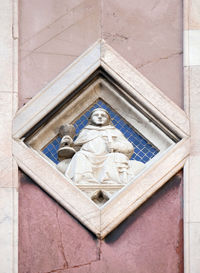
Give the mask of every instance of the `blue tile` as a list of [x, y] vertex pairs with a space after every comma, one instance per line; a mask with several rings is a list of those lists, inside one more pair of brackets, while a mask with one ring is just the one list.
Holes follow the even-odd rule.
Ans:
[[151, 151], [150, 153], [149, 151], [146, 155], [149, 157], [153, 156], [152, 155]]
[[75, 124], [78, 126], [80, 123], [81, 125], [81, 120], [79, 120], [81, 119], [77, 120]]
[[145, 148], [142, 149], [143, 152], [146, 153], [149, 151], [146, 147], [145, 145]]
[[145, 156], [143, 157], [144, 163], [145, 163], [149, 161], [149, 157]]
[[139, 156], [135, 156], [135, 160], [141, 161], [141, 158]]
[[82, 122], [86, 119], [85, 118], [83, 115], [79, 120]]
[[100, 105], [104, 105], [105, 104], [101, 101], [98, 101], [99, 106]]
[[90, 115], [90, 114], [89, 110], [88, 112], [85, 113], [85, 115], [88, 119]]
[[134, 151], [135, 154], [137, 154], [141, 151], [137, 148], [135, 148]]
[[88, 121], [89, 120], [85, 120], [83, 123], [84, 127], [87, 125]]
[[131, 134], [130, 132], [129, 132], [127, 132], [124, 134], [127, 139]]
[[[120, 120], [119, 123], [121, 125], [124, 127], [125, 125], [124, 121], [122, 120]], [[124, 128], [125, 130], [127, 129], [125, 128]]]
[[142, 139], [141, 142], [143, 145], [147, 144], [147, 141], [144, 139]]
[[53, 150], [54, 148], [55, 147], [51, 144], [49, 144], [48, 147], [49, 151]]
[[120, 117], [119, 116], [115, 116], [114, 120], [115, 118], [115, 121], [119, 122], [117, 121], [120, 121]]
[[123, 130], [121, 130], [122, 127], [118, 124], [117, 123], [115, 127], [120, 130], [122, 131], [123, 134]]
[[104, 105], [100, 106], [106, 110], [107, 109], [106, 105]]
[[150, 147], [149, 149], [152, 153], [153, 152], [156, 150], [154, 147]]
[[44, 148], [46, 149], [43, 149], [43, 153], [46, 154], [48, 152], [48, 148]]
[[132, 135], [130, 138], [129, 136], [129, 141], [134, 142], [135, 140], [135, 139]]
[[144, 146], [145, 145], [139, 144], [138, 147], [141, 151], [142, 150]]
[[144, 157], [146, 155], [141, 151], [137, 154], [141, 157]]

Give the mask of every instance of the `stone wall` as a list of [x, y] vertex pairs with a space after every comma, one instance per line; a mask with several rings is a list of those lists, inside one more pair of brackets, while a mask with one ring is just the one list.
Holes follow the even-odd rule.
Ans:
[[51, 272], [62, 273], [113, 273], [130, 273], [135, 272], [142, 273], [146, 272], [155, 273], [165, 272], [166, 273], [183, 273], [183, 242], [182, 189], [181, 172], [175, 176], [161, 189], [151, 198], [105, 238], [105, 240], [99, 240], [51, 198], [29, 178], [21, 172], [20, 177], [19, 208], [19, 273]]
[[80, 55], [93, 43], [98, 39], [102, 38], [117, 51], [130, 63], [133, 65], [158, 87], [170, 98], [180, 106], [183, 106], [182, 73], [182, 1], [178, 0], [157, 1], [153, 0], [147, 1], [143, 0], [138, 3], [138, 1], [101, 0], [71, 1], [62, 0], [34, 1], [21, 0], [19, 3], [20, 13], [20, 91], [19, 95], [20, 101], [20, 106], [25, 103], [39, 91], [60, 72]]

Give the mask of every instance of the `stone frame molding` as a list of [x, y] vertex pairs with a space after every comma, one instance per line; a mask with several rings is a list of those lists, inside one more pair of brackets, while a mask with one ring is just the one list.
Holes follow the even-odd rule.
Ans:
[[[109, 233], [165, 183], [177, 172], [183, 167], [189, 152], [189, 121], [184, 111], [171, 101], [157, 88], [145, 78], [134, 68], [129, 64], [109, 46], [104, 41], [100, 40], [93, 45], [73, 63], [61, 73], [37, 95], [18, 111], [13, 121], [13, 154], [20, 168], [28, 175], [82, 223], [100, 238], [104, 238]], [[98, 68], [102, 68], [118, 82], [125, 90], [129, 90], [129, 96], [133, 98], [143, 107], [148, 110], [151, 115], [172, 132], [180, 138], [180, 141], [171, 146], [164, 152], [160, 158], [155, 161], [131, 183], [126, 186], [115, 196], [103, 206], [99, 208], [84, 194], [75, 186], [73, 185], [44, 158], [32, 148], [24, 144], [23, 140], [26, 133], [38, 123], [60, 103], [85, 81], [91, 74], [95, 72]]]

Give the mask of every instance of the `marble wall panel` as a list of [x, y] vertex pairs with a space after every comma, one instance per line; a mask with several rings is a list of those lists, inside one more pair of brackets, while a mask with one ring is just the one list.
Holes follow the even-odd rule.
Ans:
[[[93, 43], [100, 37], [100, 0], [74, 1], [61, 1], [63, 2], [58, 1], [20, 1], [20, 8], [21, 12], [20, 17], [21, 20], [20, 27], [20, 88], [19, 105], [21, 106], [25, 103], [45, 86], [50, 81], [73, 61], [80, 55]], [[47, 5], [47, 10], [43, 7]]]
[[200, 65], [200, 49], [199, 51], [200, 45], [200, 30], [185, 30], [184, 33], [184, 53], [185, 51], [184, 58], [184, 66], [196, 66]]
[[200, 131], [200, 125], [199, 127], [200, 121], [200, 117], [199, 113], [200, 105], [200, 76], [199, 78], [200, 72], [200, 65], [196, 66], [193, 66], [189, 67], [190, 71], [190, 106], [191, 130], [191, 155], [196, 155], [200, 156], [200, 145], [199, 141]]
[[[199, 78], [200, 72], [200, 61], [199, 56], [200, 48], [199, 37], [200, 30], [188, 30], [184, 31], [189, 35], [189, 39], [185, 39], [185, 43], [187, 46], [188, 51], [185, 52], [187, 62], [185, 62], [185, 75], [186, 79], [185, 97], [187, 109], [188, 114], [190, 118], [191, 136], [191, 151], [190, 156], [187, 163], [185, 167], [185, 180], [184, 203], [185, 210], [184, 216], [185, 222], [184, 227], [185, 225], [184, 231], [185, 251], [184, 255], [185, 259], [185, 273], [198, 273], [200, 266], [200, 247], [199, 249], [200, 221], [199, 209], [200, 205], [200, 186], [199, 181], [200, 173], [199, 169], [200, 163], [200, 148], [199, 141], [200, 131], [199, 127], [200, 119], [199, 113], [200, 101], [200, 82]], [[196, 35], [190, 35], [191, 33]]]
[[13, 41], [12, 20], [12, 0], [6, 0], [8, 1], [4, 1], [1, 3], [0, 14], [0, 34], [1, 32], [0, 39], [0, 52], [1, 60], [0, 73], [1, 77], [0, 84], [0, 90], [6, 92], [4, 91], [10, 92], [13, 88]]
[[17, 167], [15, 161], [12, 157], [12, 118], [15, 112], [16, 108], [16, 94], [11, 92], [0, 92], [0, 141], [1, 145], [0, 154], [0, 188], [3, 187], [13, 187], [17, 186]]
[[199, 0], [185, 0], [184, 3], [184, 30], [199, 30], [200, 28], [200, 15], [199, 17], [200, 11], [200, 4]]
[[0, 268], [1, 273], [15, 273], [17, 268], [18, 259], [17, 258], [17, 252], [18, 254], [17, 247], [18, 247], [17, 232], [18, 227], [17, 222], [17, 210], [18, 194], [16, 189], [14, 188], [0, 188], [0, 239], [1, 245], [0, 249], [1, 261], [1, 270]]
[[20, 220], [19, 231], [20, 236], [19, 243], [19, 273], [24, 273], [47, 272], [54, 271], [76, 266], [78, 264], [87, 264], [98, 259], [99, 253], [98, 244], [94, 236], [81, 225], [52, 199], [28, 178], [23, 174], [21, 172], [20, 179], [19, 206], [19, 222]]
[[147, 1], [143, 0], [139, 2], [130, 0], [120, 1], [107, 0], [103, 1], [102, 30], [102, 37], [127, 60], [132, 64], [176, 103], [180, 106], [182, 106], [182, 47], [182, 1], [178, 0], [159, 1], [153, 0]]
[[[20, 38], [23, 45], [30, 41], [30, 40], [40, 32], [55, 23], [56, 21], [64, 16], [77, 6], [84, 2], [83, 0], [64, 0], [56, 1], [52, 0], [44, 1], [37, 0], [33, 1], [21, 0], [19, 6], [20, 26], [21, 34]], [[23, 11], [28, 11], [27, 13]]]
[[67, 3], [63, 0], [61, 4], [56, 1], [48, 1], [47, 9], [44, 9], [45, 1], [41, 2], [37, 1], [20, 1], [20, 8], [21, 11], [20, 16], [21, 21], [20, 28], [20, 58], [21, 62], [20, 97], [20, 106], [26, 102], [85, 50], [91, 44], [99, 38], [103, 38], [157, 86], [179, 105], [182, 105], [182, 65], [181, 4], [180, 0], [173, 1], [171, 0], [158, 2], [153, 0], [147, 2], [143, 0], [140, 3], [127, 0], [124, 2], [110, 0], [106, 1], [95, 0], [77, 1]]
[[33, 273], [38, 272], [43, 273], [55, 271], [57, 273], [81, 272], [100, 273], [131, 273], [135, 271], [139, 273], [150, 272], [180, 273], [182, 269], [182, 261], [183, 257], [182, 248], [182, 203], [181, 199], [182, 193], [182, 183], [180, 177], [180, 173], [173, 178], [149, 200], [117, 228], [107, 236], [105, 240], [99, 240], [88, 231], [45, 193], [30, 179], [26, 175], [20, 174], [20, 196], [19, 209], [20, 213], [19, 238], [19, 273]]
[[190, 226], [190, 252], [189, 257], [190, 261], [190, 272], [188, 269], [188, 272], [194, 273], [198, 273], [199, 272], [200, 258], [200, 254], [199, 256], [200, 250], [200, 222], [198, 223], [191, 223]]
[[199, 167], [200, 161], [200, 145], [199, 143], [200, 127], [199, 128], [200, 121], [199, 111], [200, 107], [200, 82], [199, 78], [200, 72], [200, 66], [189, 66], [187, 70], [188, 72], [187, 74], [189, 82], [188, 84], [189, 94], [189, 113], [191, 121], [190, 123], [191, 131], [191, 147], [190, 156], [187, 168], [187, 180], [188, 186], [187, 184], [188, 189], [185, 194], [185, 201], [190, 205], [187, 205], [188, 209], [185, 219], [186, 222], [196, 222], [200, 223], [199, 207], [200, 207], [199, 183], [200, 171]]

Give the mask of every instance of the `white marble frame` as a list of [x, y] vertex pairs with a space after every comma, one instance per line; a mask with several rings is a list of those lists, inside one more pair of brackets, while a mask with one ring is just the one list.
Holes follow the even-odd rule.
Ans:
[[[98, 41], [91, 47], [70, 66], [66, 69], [26, 105], [18, 111], [13, 122], [13, 153], [18, 165], [46, 191], [59, 202], [86, 226], [99, 237], [103, 238], [118, 225], [141, 204], [173, 176], [176, 172], [182, 168], [189, 152], [189, 128], [188, 119], [184, 112], [172, 102], [159, 90], [154, 86], [103, 41]], [[181, 141], [171, 146], [163, 153], [161, 157], [148, 166], [134, 181], [125, 187], [103, 206], [99, 208], [83, 193], [79, 189], [73, 185], [46, 160], [37, 152], [23, 143], [22, 137], [47, 114], [95, 71], [98, 67], [103, 67], [120, 85], [129, 91], [129, 96], [133, 96], [144, 108], [148, 110], [155, 119], [159, 116], [159, 122], [167, 126], [170, 130], [181, 138]]]

